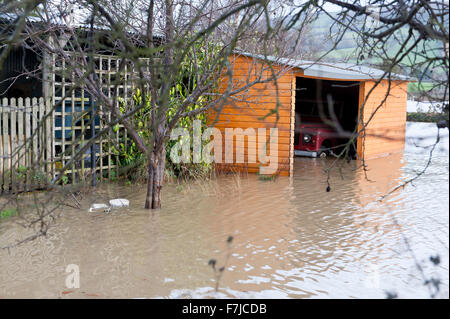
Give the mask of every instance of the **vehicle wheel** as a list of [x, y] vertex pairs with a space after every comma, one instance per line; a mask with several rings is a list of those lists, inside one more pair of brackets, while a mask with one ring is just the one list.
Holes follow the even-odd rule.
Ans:
[[326, 158], [328, 154], [327, 155], [327, 151], [320, 151], [319, 153], [319, 157], [322, 158]]
[[332, 146], [331, 142], [327, 141], [324, 141], [320, 148], [319, 153], [318, 151], [318, 156], [321, 158], [326, 158], [329, 154], [330, 156]]

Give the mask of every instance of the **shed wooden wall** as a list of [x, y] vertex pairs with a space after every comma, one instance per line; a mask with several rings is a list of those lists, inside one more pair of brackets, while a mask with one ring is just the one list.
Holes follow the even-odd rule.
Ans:
[[[364, 143], [360, 138], [358, 141], [358, 153], [360, 157], [363, 153], [365, 159], [386, 156], [393, 153], [403, 151], [405, 140], [406, 117], [407, 97], [407, 82], [399, 81], [391, 81], [390, 88], [387, 80], [384, 80], [371, 91], [375, 84], [375, 81], [369, 81], [361, 82], [360, 89], [360, 106], [370, 92], [363, 109], [363, 120], [365, 124], [371, 117], [375, 110], [376, 111], [366, 128], [366, 134]], [[384, 103], [381, 102], [386, 99]]]
[[[211, 112], [209, 123], [221, 131], [223, 140], [222, 159], [225, 160], [225, 128], [255, 128], [266, 128], [268, 137], [270, 128], [276, 126], [278, 130], [278, 169], [277, 174], [287, 176], [293, 174], [293, 145], [295, 114], [295, 84], [296, 76], [302, 76], [302, 70], [274, 65], [274, 71], [283, 73], [277, 79], [280, 106], [278, 110], [278, 121], [275, 114], [262, 119], [260, 118], [276, 108], [276, 90], [273, 82], [255, 84], [243, 93], [228, 99], [218, 110]], [[407, 82], [401, 81], [392, 81], [389, 89], [388, 81], [384, 80], [372, 90], [365, 104], [363, 111], [363, 120], [365, 124], [377, 108], [377, 111], [366, 127], [365, 139], [359, 137], [357, 145], [358, 155], [367, 159], [384, 156], [402, 151], [404, 147], [406, 120], [407, 90]], [[267, 66], [260, 60], [245, 56], [235, 55], [230, 58], [230, 67], [233, 72], [233, 88], [242, 87], [254, 79]], [[258, 160], [258, 153], [256, 152], [257, 163], [247, 163], [247, 138], [245, 138], [244, 151], [244, 163], [216, 164], [216, 168], [225, 170], [244, 171], [257, 173], [261, 164]], [[359, 93], [360, 107], [376, 81], [361, 81]], [[228, 77], [224, 77], [219, 85], [219, 93], [223, 93], [229, 84]], [[264, 70], [262, 74], [267, 77], [273, 74], [268, 70]], [[263, 146], [265, 142], [257, 141], [257, 149]], [[236, 142], [234, 138], [234, 159], [236, 159]], [[382, 99], [386, 99], [384, 103], [380, 106]]]
[[[272, 82], [255, 84], [243, 93], [228, 99], [221, 110], [211, 114], [210, 123], [220, 130], [225, 144], [225, 128], [254, 128], [257, 133], [257, 128], [266, 128], [267, 141], [269, 137], [270, 128], [276, 126], [278, 130], [278, 170], [276, 174], [288, 176], [292, 167], [291, 159], [293, 154], [292, 145], [293, 140], [291, 123], [294, 116], [292, 91], [295, 91], [295, 78], [291, 70], [274, 65], [275, 72], [282, 72], [277, 81], [280, 106], [278, 110], [279, 119], [274, 114], [262, 119], [266, 115], [272, 110], [276, 108], [276, 85]], [[265, 78], [270, 77], [272, 73], [262, 61], [248, 57], [236, 55], [230, 58], [230, 67], [233, 72], [233, 89], [245, 86], [248, 81], [252, 81], [260, 74]], [[235, 170], [241, 170], [255, 173], [259, 172], [260, 165], [267, 166], [258, 162], [258, 153], [256, 153], [256, 163], [247, 163], [247, 139], [245, 137], [244, 164], [216, 164], [216, 168], [229, 170], [230, 166]], [[219, 86], [219, 92], [224, 92], [229, 85], [228, 78], [224, 77]], [[258, 150], [265, 145], [263, 141], [258, 140], [256, 144]], [[234, 141], [234, 158], [236, 158], [236, 141]], [[222, 147], [223, 153], [226, 148]], [[267, 153], [270, 154], [270, 148]]]

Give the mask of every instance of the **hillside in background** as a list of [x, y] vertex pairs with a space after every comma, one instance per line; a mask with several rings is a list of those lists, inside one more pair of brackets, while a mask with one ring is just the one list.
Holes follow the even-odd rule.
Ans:
[[[386, 63], [395, 56], [401, 48], [401, 41], [405, 39], [409, 30], [407, 26], [403, 27], [396, 31], [395, 36], [388, 39], [386, 43], [380, 47], [379, 51], [371, 56], [367, 56], [356, 31], [347, 30], [339, 40], [337, 36], [342, 34], [341, 27], [336, 24], [332, 19], [337, 17], [337, 13], [329, 13], [330, 17], [322, 12], [311, 24], [308, 30], [308, 47], [315, 49], [314, 58], [322, 57], [321, 61], [338, 62], [348, 62], [369, 65], [383, 69], [383, 66], [390, 63]], [[423, 82], [420, 86], [415, 83], [410, 85], [410, 90], [414, 92], [428, 89], [432, 84], [433, 79], [445, 77], [444, 68], [427, 68], [425, 62], [436, 57], [442, 57], [444, 54], [444, 46], [442, 42], [436, 41], [427, 44], [426, 48], [419, 47], [408, 54], [393, 71], [418, 78], [422, 78]], [[361, 20], [352, 21], [353, 27], [357, 30], [362, 30], [365, 22]]]

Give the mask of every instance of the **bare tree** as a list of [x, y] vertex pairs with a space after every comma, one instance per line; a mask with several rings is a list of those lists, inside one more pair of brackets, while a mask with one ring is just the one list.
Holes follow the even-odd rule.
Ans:
[[[147, 159], [148, 173], [146, 208], [159, 208], [161, 204], [161, 192], [166, 156], [165, 146], [171, 132], [183, 118], [196, 116], [214, 107], [219, 108], [227, 98], [242, 91], [256, 83], [271, 80], [257, 78], [243, 86], [235, 87], [230, 76], [226, 91], [218, 94], [215, 89], [228, 64], [228, 59], [245, 33], [262, 19], [267, 18], [269, 9], [266, 3], [257, 0], [243, 2], [223, 1], [150, 1], [47, 1], [37, 6], [33, 12], [37, 18], [37, 22], [26, 23], [22, 28], [16, 29], [34, 50], [41, 52], [44, 61], [46, 56], [53, 56], [57, 64], [64, 64], [64, 74], [77, 78], [77, 86], [83, 87], [96, 102], [102, 105], [104, 112], [98, 115], [108, 124], [108, 128], [95, 134], [88, 143], [78, 150], [76, 154], [81, 154], [99, 137], [117, 124], [123, 125], [131, 139]], [[133, 80], [141, 98], [121, 107], [122, 99], [118, 94], [111, 95], [105, 91], [95, 71], [94, 55], [105, 52], [120, 57], [119, 73], [128, 67], [134, 69]], [[147, 139], [143, 138], [131, 117], [150, 104], [150, 115], [146, 124], [149, 134]], [[168, 111], [172, 108], [174, 87], [176, 99], [180, 102], [169, 116]], [[183, 82], [183, 69], [190, 69], [188, 84]], [[231, 21], [235, 24], [233, 28], [219, 29]], [[183, 84], [183, 94], [176, 89], [177, 82]], [[73, 164], [75, 157], [62, 168], [62, 172]], [[28, 12], [21, 8], [19, 17], [27, 16]], [[59, 174], [53, 182], [57, 183], [64, 174]], [[269, 42], [267, 34], [263, 42]]]
[[[226, 100], [258, 82], [276, 81], [276, 73], [270, 78], [257, 77], [243, 85], [235, 85], [229, 72], [226, 91], [219, 94], [216, 89], [218, 81], [228, 72], [228, 56], [237, 48], [246, 49], [266, 56], [271, 55], [314, 58], [314, 62], [324, 61], [346, 34], [351, 33], [357, 37], [357, 64], [382, 60], [385, 73], [383, 78], [390, 80], [394, 71], [416, 76], [421, 81], [431, 80], [442, 94], [438, 97], [443, 101], [448, 100], [448, 6], [446, 2], [413, 1], [393, 3], [382, 1], [373, 1], [368, 3], [333, 0], [300, 2], [247, 0], [243, 2], [230, 0], [180, 1], [167, 0], [93, 1], [88, 0], [34, 1], [2, 1], [1, 12], [11, 14], [13, 23], [2, 30], [1, 63], [14, 45], [21, 43], [41, 55], [43, 62], [39, 67], [43, 70], [49, 56], [54, 57], [56, 64], [65, 64], [64, 76], [69, 75], [76, 78], [77, 86], [85, 89], [104, 111], [95, 113], [108, 125], [91, 136], [88, 142], [74, 152], [71, 159], [51, 183], [58, 183], [67, 169], [98, 139], [119, 124], [125, 128], [129, 136], [146, 159], [148, 176], [146, 208], [159, 208], [166, 156], [165, 146], [171, 132], [182, 119], [202, 114], [214, 108], [220, 110]], [[135, 88], [140, 92], [138, 99], [129, 98], [125, 104], [120, 94], [106, 92], [96, 72], [94, 55], [103, 53], [117, 56], [121, 59], [117, 68], [118, 74], [127, 68], [132, 68]], [[333, 43], [320, 53], [323, 47], [311, 40], [312, 24], [320, 15], [327, 16], [332, 22], [328, 39]], [[346, 156], [358, 137], [365, 134], [365, 129], [371, 119], [363, 122], [355, 132], [344, 132], [351, 137], [337, 158]], [[138, 124], [132, 117], [148, 107], [149, 112], [145, 118], [148, 137], [141, 137]], [[183, 83], [184, 69], [190, 69], [189, 81]], [[375, 17], [379, 23], [374, 26], [365, 22]], [[118, 77], [113, 91], [118, 92], [121, 81]], [[387, 49], [392, 41], [398, 44], [392, 51]], [[329, 5], [340, 10], [330, 13]], [[180, 82], [183, 87], [181, 92], [175, 89]], [[335, 160], [329, 170], [341, 163]], [[174, 111], [173, 106], [174, 98], [178, 102]], [[367, 169], [363, 159], [362, 169]], [[427, 55], [430, 50], [437, 54]]]
[[[314, 61], [335, 61], [336, 57], [329, 57], [339, 46], [346, 35], [352, 37], [355, 41], [354, 49], [351, 56], [347, 57], [355, 64], [371, 64], [382, 69], [385, 73], [366, 94], [360, 108], [360, 114], [362, 114], [367, 100], [383, 79], [388, 80], [388, 88], [383, 99], [368, 118], [358, 118], [358, 128], [353, 132], [349, 132], [351, 137], [337, 157], [326, 169], [328, 186], [326, 191], [330, 191], [330, 172], [344, 164], [337, 160], [345, 155], [358, 138], [367, 136], [366, 129], [391, 92], [393, 73], [401, 73], [415, 79], [417, 87], [422, 88], [416, 94], [417, 99], [436, 101], [442, 106], [443, 121], [437, 123], [438, 129], [448, 128], [449, 69], [449, 1], [431, 1], [419, 0], [390, 2], [377, 0], [365, 1], [323, 0], [325, 1], [308, 1], [292, 6], [298, 13], [287, 27], [291, 29], [302, 25], [303, 11], [317, 9], [319, 15], [326, 18], [330, 23], [327, 47]], [[407, 249], [414, 259], [416, 267], [430, 292], [430, 297], [434, 298], [439, 291], [439, 281], [434, 278], [427, 278], [422, 267], [409, 243], [408, 238], [402, 234]], [[378, 201], [382, 201], [392, 194], [414, 181], [425, 173], [431, 162], [435, 148], [440, 140], [439, 129], [435, 142], [431, 145], [426, 166], [416, 174], [380, 197]], [[361, 167], [366, 174], [367, 165], [363, 155]], [[398, 226], [398, 221], [392, 216], [394, 224]], [[394, 297], [388, 293], [388, 298]]]
[[[171, 133], [183, 119], [196, 116], [214, 109], [219, 111], [229, 98], [238, 95], [254, 84], [276, 80], [277, 73], [267, 79], [257, 75], [243, 85], [234, 85], [227, 58], [238, 48], [258, 53], [264, 57], [272, 55], [314, 59], [313, 63], [335, 60], [329, 56], [342, 42], [346, 35], [351, 34], [355, 39], [355, 49], [351, 56], [356, 64], [373, 64], [385, 70], [381, 78], [389, 81], [386, 95], [369, 119], [359, 118], [355, 132], [341, 132], [350, 138], [326, 170], [329, 192], [331, 170], [346, 163], [338, 160], [347, 155], [358, 137], [365, 136], [367, 127], [389, 94], [394, 72], [416, 77], [419, 84], [430, 83], [432, 87], [421, 91], [419, 98], [437, 100], [447, 105], [446, 122], [439, 126], [448, 128], [449, 55], [448, 46], [448, 28], [449, 6], [447, 2], [418, 0], [390, 2], [379, 0], [368, 1], [314, 0], [300, 2], [252, 0], [241, 1], [223, 0], [128, 0], [80, 0], [42, 1], [27, 0], [23, 1], [2, 1], [0, 13], [10, 15], [11, 24], [2, 24], [1, 37], [0, 68], [11, 50], [20, 43], [37, 52], [43, 61], [38, 70], [30, 70], [23, 75], [38, 76], [36, 72], [45, 69], [50, 56], [57, 64], [66, 66], [60, 77], [69, 75], [76, 78], [76, 86], [85, 89], [93, 100], [103, 107], [101, 113], [98, 109], [95, 115], [107, 124], [104, 129], [91, 133], [89, 141], [77, 149], [51, 184], [55, 186], [64, 177], [63, 173], [100, 138], [119, 124], [125, 128], [130, 138], [146, 159], [147, 171], [147, 192], [145, 208], [160, 208], [166, 156], [166, 145]], [[118, 56], [117, 74], [131, 67], [135, 89], [126, 101], [120, 93], [120, 75], [114, 82], [113, 94], [104, 88], [96, 70], [95, 57], [97, 53]], [[53, 220], [58, 207], [72, 203], [58, 203], [48, 208], [43, 202], [55, 201], [54, 194], [50, 192], [47, 198], [35, 201], [38, 207], [36, 218], [24, 219], [23, 226], [28, 227], [39, 226], [36, 232], [18, 243], [26, 242], [47, 233], [49, 220]], [[330, 21], [329, 36], [319, 40], [313, 38], [313, 22], [324, 16]], [[380, 201], [420, 177], [430, 164], [434, 148], [439, 141], [439, 134], [435, 144], [431, 149], [426, 167], [415, 176], [405, 181], [380, 198]], [[133, 119], [143, 110], [147, 112], [144, 118], [147, 135], [142, 137], [139, 122]], [[439, 287], [434, 280], [428, 280], [416, 260], [416, 265], [430, 289], [430, 296], [435, 296], [433, 285]], [[225, 76], [228, 80], [225, 92], [217, 92], [217, 84]], [[373, 91], [369, 90], [361, 105], [360, 114]], [[414, 253], [404, 236], [404, 242], [415, 259]], [[360, 169], [367, 170], [364, 156]], [[73, 196], [73, 205], [78, 206], [78, 199]], [[187, 68], [189, 72], [188, 78], [184, 72]], [[375, 88], [381, 81], [375, 81]]]

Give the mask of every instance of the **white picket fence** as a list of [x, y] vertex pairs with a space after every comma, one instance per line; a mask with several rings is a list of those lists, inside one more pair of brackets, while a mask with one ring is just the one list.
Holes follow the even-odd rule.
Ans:
[[[91, 177], [94, 170], [98, 173], [96, 178], [109, 180], [119, 175], [119, 170], [117, 149], [120, 142], [127, 144], [126, 132], [121, 124], [114, 132], [112, 129], [95, 141], [93, 148], [95, 152], [95, 164], [90, 163], [90, 148], [82, 154], [75, 155], [89, 141], [90, 117], [84, 104], [89, 104], [89, 99], [85, 97], [78, 98], [70, 96], [55, 104], [55, 100], [40, 98], [4, 98], [0, 100], [0, 193], [12, 193], [38, 189], [47, 185], [49, 181], [61, 174], [67, 176], [66, 182], [84, 181]], [[95, 116], [95, 131], [100, 131], [106, 127], [104, 121]], [[103, 109], [99, 106], [100, 114]]]
[[45, 183], [45, 178], [51, 178], [53, 174], [53, 132], [52, 109], [50, 100], [45, 101], [43, 98], [3, 98], [0, 102], [0, 192], [7, 192], [25, 191], [39, 188], [39, 185]]

